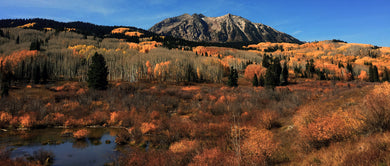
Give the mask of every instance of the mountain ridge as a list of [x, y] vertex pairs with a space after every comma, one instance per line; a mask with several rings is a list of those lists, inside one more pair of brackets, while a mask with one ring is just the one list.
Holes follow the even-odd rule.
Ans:
[[229, 13], [225, 15], [217, 17], [208, 17], [202, 14], [196, 14], [190, 15], [186, 13], [182, 15], [166, 19], [156, 24], [148, 30], [158, 34], [182, 38], [189, 41], [206, 42], [215, 42], [219, 43], [232, 42], [248, 42], [252, 43], [267, 42], [273, 42], [278, 43], [282, 42], [293, 43], [302, 43], [301, 41], [285, 33], [278, 31], [271, 27], [260, 23], [254, 23], [240, 16], [233, 15]]

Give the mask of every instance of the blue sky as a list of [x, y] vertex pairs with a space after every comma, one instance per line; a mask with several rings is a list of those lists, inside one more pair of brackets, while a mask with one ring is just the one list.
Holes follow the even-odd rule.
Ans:
[[201, 13], [210, 17], [215, 17], [224, 15], [228, 13], [241, 16], [248, 19], [253, 22], [266, 24], [278, 30], [289, 34], [303, 41], [316, 41], [331, 39], [340, 39], [348, 42], [373, 44], [380, 46], [390, 46], [390, 0], [328, 0], [324, 1], [314, 0], [248, 0], [244, 1], [234, 0], [198, 0], [194, 1], [178, 0], [139, 0], [135, 1], [131, 0], [0, 0], [0, 19], [11, 18], [45, 18], [68, 22], [69, 21], [80, 21], [89, 22], [102, 25], [120, 25], [133, 26], [145, 29], [148, 29], [156, 23], [166, 18], [177, 16], [186, 13], [190, 14], [197, 13]]

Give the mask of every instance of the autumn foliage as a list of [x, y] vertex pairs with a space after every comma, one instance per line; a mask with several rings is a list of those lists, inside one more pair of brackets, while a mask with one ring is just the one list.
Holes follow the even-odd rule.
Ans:
[[264, 76], [266, 71], [266, 67], [265, 69], [262, 65], [251, 64], [253, 65], [250, 65], [246, 67], [244, 77], [249, 80], [253, 80], [255, 73], [259, 79], [262, 75]]
[[243, 140], [243, 144], [241, 148], [244, 162], [250, 165], [266, 165], [269, 158], [272, 157], [277, 150], [279, 145], [275, 140], [274, 142], [274, 136], [272, 132], [268, 130], [263, 129], [249, 128], [246, 136], [247, 138]]
[[79, 129], [81, 130], [77, 130], [77, 131], [73, 133], [73, 137], [78, 140], [85, 139], [86, 138], [88, 134], [88, 130], [86, 129]]
[[375, 130], [379, 130], [381, 131], [390, 129], [390, 107], [389, 109], [388, 104], [390, 101], [390, 83], [386, 82], [376, 86], [375, 87], [370, 94], [369, 94], [365, 97], [364, 104], [367, 108], [367, 109], [364, 113], [365, 116], [368, 124]]

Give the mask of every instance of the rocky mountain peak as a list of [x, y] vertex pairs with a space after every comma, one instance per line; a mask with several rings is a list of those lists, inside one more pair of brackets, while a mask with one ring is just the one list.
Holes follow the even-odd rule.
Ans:
[[253, 23], [245, 18], [228, 13], [228, 14], [218, 17], [208, 17], [201, 14], [192, 14], [194, 15], [185, 14], [180, 16], [167, 19], [153, 26], [150, 31], [163, 35], [168, 35], [192, 41], [211, 42], [247, 42], [251, 43], [266, 42], [278, 42], [301, 43], [299, 40], [287, 34], [278, 31], [266, 25], [259, 23]]

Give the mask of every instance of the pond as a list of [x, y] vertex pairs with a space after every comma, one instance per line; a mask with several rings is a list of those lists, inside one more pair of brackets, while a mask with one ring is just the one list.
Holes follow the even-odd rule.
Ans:
[[33, 155], [34, 151], [44, 150], [52, 152], [54, 155], [54, 160], [53, 165], [56, 166], [70, 165], [74, 166], [79, 165], [87, 166], [92, 165], [102, 165], [113, 162], [120, 154], [119, 150], [126, 148], [126, 147], [115, 144], [115, 140], [116, 134], [122, 129], [102, 128], [95, 128], [91, 129], [87, 129], [89, 134], [85, 140], [76, 140], [72, 137], [66, 135], [66, 133], [77, 130], [73, 129], [39, 129], [27, 131], [21, 131], [1, 132], [0, 141], [0, 146], [6, 146], [12, 149], [11, 154], [11, 158], [13, 158]]

